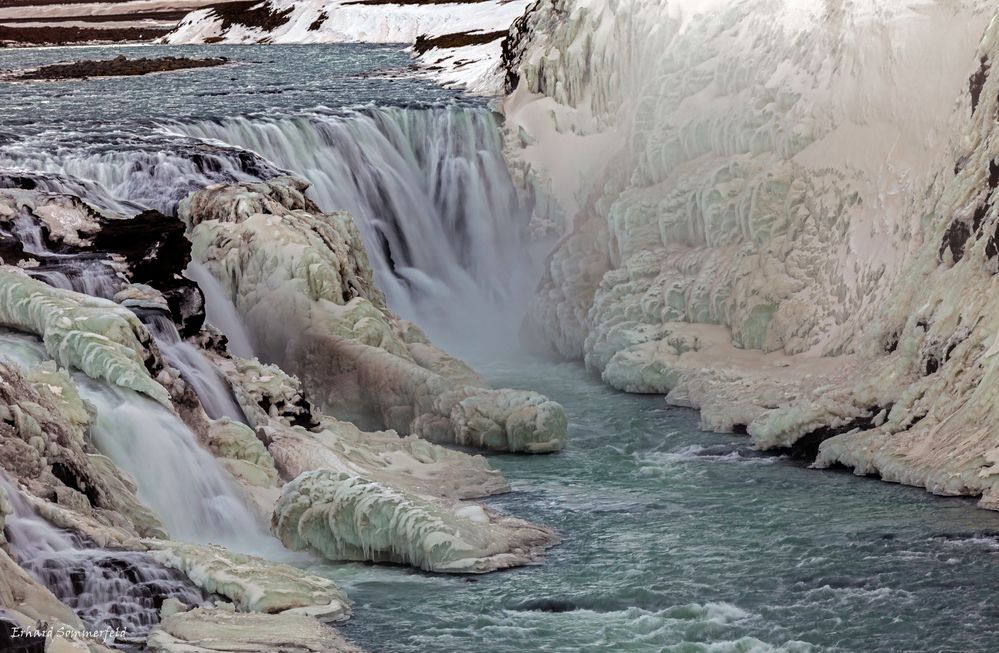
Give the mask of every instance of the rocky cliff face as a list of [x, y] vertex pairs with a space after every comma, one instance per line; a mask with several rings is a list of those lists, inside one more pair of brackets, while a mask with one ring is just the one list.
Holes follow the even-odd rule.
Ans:
[[543, 0], [515, 26], [505, 47], [513, 92], [506, 101], [509, 155], [522, 185], [537, 199], [539, 226], [561, 232], [526, 327], [526, 332], [566, 357], [581, 358], [610, 384], [628, 391], [666, 394], [671, 403], [701, 408], [705, 428], [748, 431], [762, 448], [794, 448], [824, 464], [840, 463], [942, 493], [986, 494], [984, 504], [993, 506], [990, 397], [994, 309], [989, 302], [996, 252], [992, 195], [998, 175], [992, 143], [997, 93], [990, 74], [996, 46], [994, 10], [977, 1], [900, 6], [759, 0], [704, 2]]

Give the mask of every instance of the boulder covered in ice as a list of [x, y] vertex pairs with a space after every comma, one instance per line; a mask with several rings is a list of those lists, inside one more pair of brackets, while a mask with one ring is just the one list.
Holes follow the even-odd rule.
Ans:
[[411, 492], [403, 492], [368, 478], [329, 470], [305, 472], [286, 486], [275, 510], [272, 528], [285, 545], [294, 550], [312, 550], [331, 560], [365, 560], [406, 564], [429, 571], [452, 573], [482, 573], [536, 562], [543, 550], [558, 541], [552, 530], [499, 514], [479, 505], [441, 500]]
[[165, 405], [170, 406], [170, 398], [166, 389], [152, 378], [146, 364], [155, 360], [150, 348], [151, 337], [136, 316], [130, 311], [110, 301], [52, 287], [30, 277], [18, 268], [0, 265], [0, 326], [32, 333], [42, 339], [48, 352], [60, 365], [81, 370], [92, 378], [137, 391]]
[[332, 628], [313, 617], [287, 613], [276, 615], [236, 612], [231, 605], [222, 604], [214, 607], [202, 607], [166, 615], [147, 641], [148, 650], [154, 653], [221, 653], [227, 651], [238, 651], [242, 653], [272, 653], [277, 650], [286, 653], [363, 653], [360, 649], [348, 643]]
[[567, 423], [562, 407], [535, 392], [490, 389], [469, 367], [433, 346], [415, 326], [398, 318], [387, 308], [383, 294], [376, 288], [360, 234], [346, 214], [324, 214], [305, 196], [306, 184], [290, 177], [260, 183], [212, 186], [191, 195], [181, 204], [180, 214], [190, 225], [195, 257], [214, 275], [244, 318], [261, 357], [300, 377], [310, 400], [337, 417], [352, 422], [366, 430], [392, 429], [402, 433], [415, 433], [432, 440], [503, 451], [538, 453], [560, 450], [565, 442]]
[[240, 611], [272, 614], [285, 613], [306, 615], [329, 621], [348, 618], [351, 610], [345, 596], [332, 581], [309, 574], [289, 565], [277, 563], [257, 557], [232, 552], [218, 546], [200, 545], [162, 540], [148, 540], [143, 543], [148, 547], [150, 557], [166, 567], [180, 571], [194, 583], [208, 593], [227, 597]]

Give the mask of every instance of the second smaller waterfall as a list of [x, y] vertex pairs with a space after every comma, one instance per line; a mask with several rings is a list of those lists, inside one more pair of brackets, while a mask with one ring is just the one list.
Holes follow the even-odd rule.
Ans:
[[180, 371], [183, 377], [193, 388], [209, 417], [216, 420], [226, 416], [235, 421], [246, 422], [246, 418], [236, 401], [229, 386], [210, 361], [194, 346], [181, 338], [173, 322], [167, 317], [160, 315], [151, 315], [143, 318], [169, 364]]
[[14, 556], [22, 567], [76, 613], [89, 628], [100, 630], [107, 628], [124, 630], [128, 637], [118, 645], [142, 641], [154, 625], [159, 622], [159, 609], [166, 598], [173, 597], [190, 606], [201, 604], [204, 600], [202, 593], [179, 574], [161, 567], [142, 553], [99, 549], [81, 537], [56, 528], [37, 515], [30, 504], [0, 469], [0, 488], [4, 489], [14, 512], [6, 517], [4, 530]]
[[273, 541], [245, 504], [237, 488], [218, 462], [199, 445], [194, 434], [178, 417], [155, 402], [130, 391], [105, 386], [80, 375], [75, 376], [81, 395], [97, 408], [97, 418], [92, 430], [92, 437], [97, 448], [138, 481], [139, 496], [163, 521], [171, 537], [199, 543], [218, 543], [233, 549], [251, 553]]

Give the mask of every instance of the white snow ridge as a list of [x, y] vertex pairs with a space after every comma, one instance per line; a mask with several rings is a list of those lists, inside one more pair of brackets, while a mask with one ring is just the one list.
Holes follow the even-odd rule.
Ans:
[[205, 8], [190, 13], [164, 41], [168, 43], [318, 43], [351, 42], [415, 44], [420, 65], [433, 70], [435, 78], [446, 84], [461, 86], [474, 93], [495, 94], [501, 90], [503, 74], [500, 68], [502, 40], [511, 24], [522, 15], [529, 4], [529, 0], [491, 0], [432, 4], [412, 3], [398, 4], [359, 0], [267, 0], [244, 12], [231, 12], [218, 8]]

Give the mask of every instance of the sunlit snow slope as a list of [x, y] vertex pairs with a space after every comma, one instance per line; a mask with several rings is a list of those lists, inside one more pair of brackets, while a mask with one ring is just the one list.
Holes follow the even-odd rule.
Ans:
[[258, 3], [240, 3], [239, 12], [228, 8], [208, 8], [190, 13], [175, 30], [164, 39], [169, 43], [307, 43], [340, 42], [402, 43], [413, 45], [420, 64], [443, 83], [463, 86], [473, 92], [496, 94], [502, 87], [501, 65], [502, 41], [511, 23], [525, 12], [530, 0], [493, 0], [433, 3], [410, 2], [397, 4], [359, 0], [308, 0], [301, 2], [286, 0], [268, 0]]
[[614, 387], [635, 392], [667, 393], [671, 403], [700, 407], [706, 428], [748, 431], [761, 447], [795, 447], [823, 464], [844, 463], [858, 470], [945, 493], [985, 494], [983, 505], [999, 506], [991, 469], [999, 454], [995, 382], [999, 332], [997, 215], [991, 199], [999, 180], [994, 140], [999, 82], [989, 74], [999, 49], [995, 7], [983, 2], [821, 2], [817, 0], [622, 0], [543, 0], [516, 24], [508, 56], [512, 93], [506, 103], [509, 154], [517, 175], [538, 201], [537, 226], [562, 234], [529, 318], [528, 333], [566, 357], [582, 358]]

